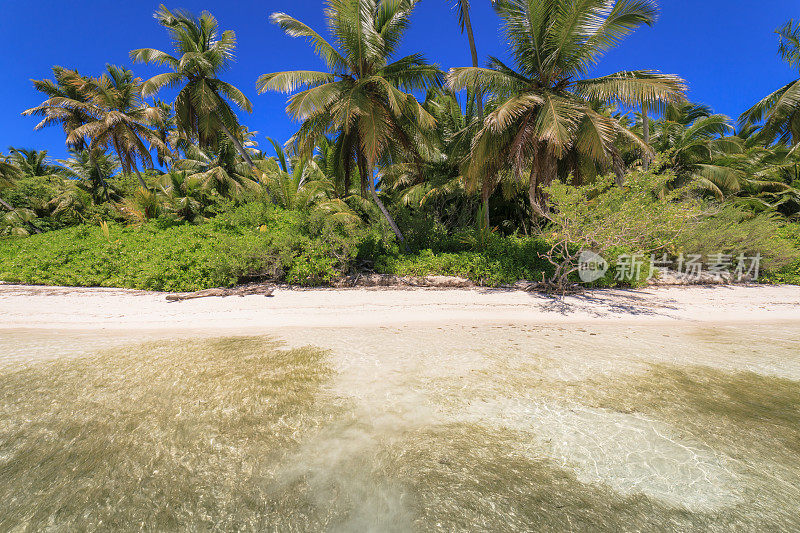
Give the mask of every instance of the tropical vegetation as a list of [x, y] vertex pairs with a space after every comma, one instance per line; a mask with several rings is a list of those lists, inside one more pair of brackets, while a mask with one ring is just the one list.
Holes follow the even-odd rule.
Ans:
[[[290, 37], [305, 39], [325, 66], [322, 70], [285, 69], [255, 78], [256, 90], [288, 93], [286, 112], [297, 124], [297, 132], [283, 144], [247, 128], [246, 117], [258, 107], [223, 76], [235, 60], [237, 40], [209, 11], [197, 15], [160, 6], [154, 17], [172, 40], [171, 50], [144, 47], [131, 51], [131, 67], [110, 65], [96, 76], [55, 65], [50, 78], [32, 82], [44, 100], [22, 114], [37, 118], [34, 128], [61, 127], [70, 156], [56, 161], [44, 150], [10, 147], [0, 158], [0, 280], [30, 283], [118, 286], [165, 290], [191, 290], [261, 279], [306, 285], [331, 284], [349, 274], [366, 271], [402, 275], [455, 274], [492, 287], [526, 280], [561, 289], [576, 277], [575, 255], [586, 247], [607, 254], [761, 254], [770, 280], [800, 283], [800, 77], [766, 96], [735, 121], [687, 98], [687, 80], [647, 68], [600, 75], [603, 55], [641, 27], [657, 24], [657, 0], [499, 0], [492, 2], [509, 49], [507, 58], [478, 56], [468, 0], [453, 3], [473, 64], [443, 69], [419, 53], [398, 54], [419, 0], [327, 0], [324, 10], [327, 31], [317, 30], [286, 13], [274, 13], [270, 20]], [[792, 70], [800, 68], [800, 22], [791, 20], [777, 30], [779, 55]], [[132, 69], [141, 62], [162, 70], [148, 79], [137, 78]], [[172, 102], [158, 99], [164, 89], [175, 96]], [[597, 284], [620, 283], [609, 275]]]

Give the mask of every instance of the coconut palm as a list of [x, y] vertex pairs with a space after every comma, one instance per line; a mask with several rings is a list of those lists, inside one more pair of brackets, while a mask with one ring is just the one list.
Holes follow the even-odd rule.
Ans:
[[134, 223], [140, 224], [159, 217], [163, 213], [164, 207], [164, 203], [162, 198], [156, 191], [145, 187], [141, 187], [132, 195], [124, 198], [117, 206], [121, 214], [128, 220]]
[[285, 209], [303, 210], [322, 215], [328, 220], [338, 224], [349, 226], [361, 224], [362, 220], [343, 199], [336, 197], [336, 180], [326, 175], [315, 159], [306, 159], [299, 156], [288, 156], [280, 145], [272, 139], [268, 138], [276, 150], [276, 157], [261, 159], [255, 163], [263, 173], [262, 184], [266, 190], [271, 202]]
[[74, 80], [81, 77], [76, 71], [54, 66], [52, 68], [55, 79], [33, 80], [34, 88], [47, 96], [47, 100], [38, 106], [27, 110], [21, 113], [25, 116], [34, 116], [43, 117], [42, 121], [35, 127], [36, 130], [55, 125], [61, 125], [67, 137], [67, 146], [79, 150], [87, 149], [88, 145], [85, 138], [72, 135], [75, 130], [88, 122], [93, 118], [87, 110], [80, 106], [64, 105], [64, 102], [72, 101], [86, 103], [88, 99]]
[[435, 147], [430, 156], [417, 161], [401, 161], [385, 167], [379, 172], [381, 185], [391, 192], [394, 198], [404, 205], [414, 208], [427, 210], [448, 226], [462, 226], [470, 223], [476, 207], [475, 193], [483, 184], [466, 181], [462, 172], [465, 162], [469, 157], [471, 142], [480, 127], [480, 122], [475, 99], [469, 98], [464, 108], [453, 93], [442, 90], [430, 91], [423, 105], [436, 121], [436, 125], [428, 134], [431, 144]]
[[185, 11], [171, 11], [162, 4], [154, 15], [159, 24], [166, 28], [173, 40], [174, 55], [152, 48], [144, 48], [131, 51], [131, 57], [134, 62], [152, 63], [170, 68], [170, 72], [159, 74], [146, 81], [141, 89], [144, 96], [153, 96], [165, 87], [180, 88], [173, 105], [177, 130], [183, 137], [197, 141], [202, 149], [215, 149], [219, 142], [220, 131], [227, 137], [247, 164], [253, 169], [253, 164], [239, 137], [239, 121], [229, 101], [249, 113], [253, 110], [251, 103], [238, 88], [218, 78], [219, 74], [229, 67], [233, 60], [236, 44], [235, 32], [229, 30], [219, 33], [218, 20], [205, 10], [198, 18]]
[[204, 193], [203, 183], [195, 176], [189, 176], [187, 172], [173, 170], [163, 175], [159, 180], [158, 189], [165, 201], [165, 206], [168, 211], [179, 220], [192, 223], [204, 222], [202, 197]]
[[231, 143], [226, 140], [221, 142], [216, 152], [202, 150], [198, 145], [191, 145], [187, 147], [185, 157], [174, 161], [173, 170], [184, 171], [206, 191], [226, 198], [233, 199], [241, 195], [244, 191], [257, 189], [257, 182], [252, 179], [253, 171], [236, 156], [236, 151]]
[[[476, 68], [479, 66], [479, 61], [471, 19], [470, 13], [471, 7], [469, 0], [455, 0], [454, 5], [458, 17], [460, 29], [462, 33], [466, 33], [467, 35], [472, 62], [472, 66]], [[476, 101], [478, 107], [479, 115], [483, 118], [483, 106], [482, 95], [475, 95]], [[492, 0], [493, 5], [496, 0]]]
[[37, 219], [36, 215], [32, 210], [25, 208], [11, 208], [7, 212], [0, 216], [0, 235], [8, 235], [18, 237], [30, 236], [31, 232], [38, 233], [42, 232], [32, 223]]
[[647, 152], [644, 143], [620, 124], [614, 117], [598, 113], [593, 106], [598, 103], [635, 105], [642, 102], [654, 103], [682, 100], [686, 87], [679, 77], [648, 70], [620, 72], [597, 78], [583, 77], [604, 53], [637, 27], [654, 22], [658, 10], [654, 0], [555, 0], [544, 2], [537, 0], [500, 0], [495, 5], [510, 43], [516, 70], [496, 58], [491, 58], [489, 68], [466, 67], [451, 69], [447, 81], [454, 91], [469, 88], [501, 101], [495, 110], [486, 117], [483, 129], [474, 142], [469, 174], [479, 180], [496, 173], [502, 163], [510, 163], [519, 177], [529, 168], [529, 198], [535, 215], [546, 216], [542, 189], [551, 183], [557, 174], [558, 163], [572, 148], [581, 156], [610, 166], [616, 149], [614, 142], [621, 135]]
[[[760, 136], [764, 144], [770, 144], [774, 141], [793, 147], [800, 146], [800, 78], [792, 81], [765, 97], [741, 115], [739, 122], [740, 127], [755, 125], [761, 125]], [[779, 54], [790, 66], [800, 69], [800, 21], [790, 20], [775, 32], [779, 35]]]
[[412, 155], [424, 146], [419, 131], [432, 128], [435, 120], [408, 91], [438, 86], [442, 79], [437, 67], [428, 64], [420, 54], [414, 54], [392, 61], [418, 0], [329, 0], [325, 11], [328, 27], [338, 46], [334, 46], [305, 24], [283, 13], [274, 13], [270, 19], [292, 37], [305, 37], [313, 43], [315, 51], [326, 64], [328, 71], [287, 71], [262, 75], [257, 82], [259, 93], [271, 90], [293, 93], [300, 88], [304, 89], [290, 98], [286, 111], [302, 125], [290, 142], [299, 153], [310, 157], [320, 136], [334, 135], [347, 184], [354, 164], [358, 168], [363, 194], [367, 187], [373, 200], [401, 243], [405, 242], [402, 234], [378, 195], [375, 187], [374, 170], [378, 161], [389, 159], [403, 152]]
[[[461, 32], [467, 34], [472, 62], [472, 66], [476, 68], [479, 67], [479, 60], [471, 20], [470, 12], [471, 6], [469, 0], [455, 0], [455, 7], [458, 16]], [[497, 176], [486, 176], [480, 185], [481, 193], [483, 222], [484, 226], [489, 227], [489, 199], [498, 182]], [[482, 120], [484, 117], [484, 103], [482, 94], [474, 94], [469, 98], [474, 100], [477, 105], [478, 115]], [[492, 0], [493, 6], [497, 0]]]
[[54, 165], [49, 158], [47, 150], [32, 150], [13, 147], [9, 149], [10, 154], [8, 162], [16, 169], [18, 175], [29, 177], [36, 177], [50, 179], [59, 179], [63, 177], [64, 169], [58, 165]]
[[[19, 168], [13, 164], [7, 156], [0, 155], [0, 191], [6, 188], [12, 187], [20, 174]], [[13, 211], [14, 207], [0, 197], [0, 206], [9, 211]]]
[[[351, 196], [352, 192], [352, 176], [348, 176], [346, 182], [342, 162], [339, 156], [339, 150], [335, 141], [325, 136], [323, 136], [318, 139], [314, 160], [323, 173], [331, 181], [332, 187], [332, 195], [337, 198], [343, 198]], [[283, 149], [277, 143], [273, 143], [277, 153], [283, 153]], [[356, 181], [360, 181], [358, 175]]]
[[151, 126], [160, 120], [160, 115], [158, 110], [146, 104], [141, 97], [141, 78], [135, 78], [130, 70], [112, 65], [108, 65], [105, 73], [98, 77], [81, 77], [74, 70], [65, 74], [65, 83], [76, 87], [83, 100], [60, 98], [50, 99], [56, 104], [68, 109], [82, 112], [90, 117], [87, 122], [71, 131], [67, 139], [69, 144], [76, 144], [79, 139], [86, 138], [90, 140], [89, 147], [93, 150], [113, 150], [118, 157], [123, 172], [129, 173], [135, 172], [142, 187], [148, 188], [137, 166], [137, 159], [148, 169], [154, 168], [150, 150], [154, 149], [160, 152], [168, 149]]
[[674, 171], [681, 183], [694, 179], [699, 186], [720, 199], [741, 189], [740, 182], [741, 178], [734, 169], [720, 162], [721, 158], [742, 152], [743, 144], [740, 139], [732, 136], [733, 128], [728, 117], [720, 114], [712, 114], [708, 107], [689, 103], [668, 106], [662, 119], [654, 123], [654, 133], [653, 144], [659, 152], [667, 153], [667, 166]]
[[78, 181], [83, 189], [91, 195], [93, 203], [98, 204], [109, 200], [116, 195], [113, 186], [108, 182], [120, 166], [117, 158], [97, 149], [88, 150], [72, 150], [72, 157], [66, 160], [58, 160], [63, 167], [68, 178]]
[[12, 186], [16, 178], [19, 176], [20, 172], [19, 168], [13, 164], [8, 156], [0, 155], [0, 189]]
[[781, 172], [793, 166], [794, 161], [786, 147], [764, 147], [754, 128], [747, 128], [734, 135], [728, 116], [713, 113], [709, 107], [690, 103], [668, 105], [661, 120], [653, 122], [653, 146], [664, 155], [664, 165], [675, 173], [678, 185], [693, 181], [698, 189], [721, 200], [733, 197], [748, 198], [753, 206], [767, 207], [795, 200], [797, 191], [782, 180]]
[[726, 196], [735, 196], [734, 201], [738, 204], [747, 206], [757, 211], [776, 210], [787, 216], [796, 216], [800, 208], [800, 180], [796, 179], [800, 154], [793, 153], [789, 147], [779, 144], [766, 148], [755, 127], [738, 130], [734, 138], [739, 142], [739, 150], [730, 152], [717, 156], [714, 161], [717, 165], [730, 168], [734, 174], [733, 187], [723, 191]]
[[83, 214], [92, 202], [92, 198], [87, 191], [73, 183], [66, 183], [67, 186], [58, 194], [48, 201], [44, 206], [44, 210], [49, 216], [59, 219], [62, 223], [73, 224], [79, 223], [85, 221]]

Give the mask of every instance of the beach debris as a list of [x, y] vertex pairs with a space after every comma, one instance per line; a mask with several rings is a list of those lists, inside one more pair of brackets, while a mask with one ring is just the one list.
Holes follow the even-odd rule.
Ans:
[[275, 289], [273, 287], [257, 284], [245, 285], [232, 288], [215, 288], [186, 293], [180, 293], [168, 294], [165, 298], [169, 301], [181, 301], [209, 297], [222, 297], [237, 296], [242, 297], [252, 295], [261, 295], [267, 297], [272, 297]]
[[340, 288], [351, 287], [410, 287], [439, 288], [468, 288], [477, 286], [474, 282], [466, 278], [454, 276], [444, 276], [434, 275], [417, 277], [413, 276], [399, 276], [387, 274], [365, 273], [360, 273], [343, 278], [333, 285]]

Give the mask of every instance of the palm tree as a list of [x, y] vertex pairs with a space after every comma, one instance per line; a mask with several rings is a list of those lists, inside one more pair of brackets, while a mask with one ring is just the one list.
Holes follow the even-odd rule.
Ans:
[[[479, 61], [470, 14], [470, 4], [469, 0], [455, 0], [455, 7], [458, 15], [459, 23], [462, 34], [466, 32], [468, 39], [472, 63], [472, 67], [479, 68]], [[489, 227], [489, 200], [496, 181], [496, 176], [486, 176], [481, 185], [482, 212], [485, 226]], [[483, 96], [481, 93], [472, 95], [477, 105], [478, 111], [478, 115], [482, 120], [484, 117], [484, 109]], [[497, 0], [492, 0], [493, 6]]]
[[63, 104], [72, 101], [86, 103], [87, 99], [74, 80], [82, 77], [75, 71], [54, 65], [53, 69], [54, 80], [32, 80], [35, 89], [46, 95], [47, 99], [40, 105], [22, 112], [23, 116], [39, 116], [44, 118], [34, 129], [39, 130], [45, 127], [60, 124], [67, 136], [67, 146], [79, 150], [86, 149], [88, 145], [85, 138], [72, 135], [77, 128], [92, 120], [92, 116], [83, 108]]
[[721, 159], [742, 152], [743, 144], [739, 138], [731, 136], [733, 129], [727, 116], [715, 114], [706, 106], [689, 103], [681, 103], [667, 106], [662, 119], [654, 123], [654, 131], [653, 146], [659, 151], [667, 154], [666, 166], [673, 170], [681, 183], [694, 180], [700, 188], [709, 192], [720, 199], [741, 189], [741, 176], [732, 168], [725, 164], [719, 164]]
[[22, 237], [29, 236], [32, 230], [35, 233], [42, 233], [33, 223], [36, 219], [36, 215], [32, 210], [25, 208], [12, 208], [0, 218], [0, 235], [9, 235], [17, 237]]
[[380, 170], [380, 184], [392, 192], [394, 197], [403, 204], [413, 208], [426, 209], [446, 225], [458, 227], [470, 224], [476, 205], [474, 201], [475, 192], [485, 184], [466, 181], [462, 171], [469, 157], [471, 142], [479, 128], [480, 121], [475, 100], [470, 98], [464, 108], [452, 92], [441, 90], [430, 91], [423, 105], [436, 121], [435, 127], [427, 133], [434, 148], [430, 156], [417, 161], [399, 161]]
[[206, 191], [217, 194], [225, 198], [234, 199], [244, 191], [257, 189], [257, 183], [252, 178], [252, 171], [236, 155], [236, 151], [231, 143], [226, 140], [220, 143], [216, 152], [209, 150], [205, 151], [196, 145], [189, 145], [186, 149], [185, 157], [174, 161], [173, 170], [184, 171]]
[[114, 189], [109, 181], [119, 167], [119, 162], [117, 158], [97, 149], [87, 150], [72, 150], [72, 157], [66, 160], [59, 160], [60, 164], [64, 167], [66, 175], [73, 180], [78, 180], [82, 188], [91, 195], [93, 203], [98, 204], [110, 200], [112, 196], [116, 196]]
[[[318, 139], [316, 151], [314, 159], [318, 166], [326, 177], [330, 179], [332, 186], [332, 194], [337, 198], [344, 198], [352, 196], [352, 176], [344, 176], [344, 166], [339, 155], [340, 151], [336, 142], [325, 136], [323, 136]], [[274, 141], [270, 139], [279, 157], [283, 152], [283, 148]], [[360, 182], [360, 177], [356, 180]]]
[[301, 87], [305, 89], [290, 98], [286, 111], [302, 125], [290, 141], [300, 154], [310, 155], [320, 137], [334, 134], [347, 183], [354, 163], [358, 168], [363, 193], [367, 187], [372, 198], [391, 227], [401, 244], [405, 246], [403, 235], [380, 199], [375, 188], [374, 169], [378, 162], [403, 153], [412, 155], [418, 152], [422, 141], [419, 131], [432, 128], [434, 120], [412, 95], [406, 92], [441, 85], [441, 74], [437, 67], [428, 64], [420, 54], [414, 54], [392, 61], [418, 0], [329, 0], [325, 12], [329, 29], [339, 47], [335, 47], [307, 25], [283, 13], [274, 13], [270, 19], [292, 37], [305, 37], [314, 44], [315, 51], [327, 65], [328, 71], [288, 71], [262, 75], [256, 83], [260, 93], [271, 90], [291, 93]]
[[157, 110], [157, 120], [154, 121], [153, 127], [164, 149], [157, 151], [157, 158], [159, 165], [163, 167], [168, 165], [171, 160], [174, 159], [176, 151], [180, 148], [184, 148], [188, 143], [177, 134], [175, 121], [175, 117], [172, 112], [172, 105], [159, 99], [154, 99], [152, 107]]
[[161, 119], [158, 110], [146, 104], [141, 97], [142, 79], [135, 78], [130, 70], [112, 65], [108, 65], [105, 73], [98, 77], [83, 78], [73, 71], [66, 73], [65, 82], [75, 87], [83, 98], [82, 100], [66, 99], [55, 99], [57, 104], [65, 108], [85, 113], [89, 118], [87, 122], [71, 131], [67, 139], [69, 143], [74, 145], [79, 139], [90, 138], [89, 146], [91, 150], [110, 149], [117, 153], [123, 173], [135, 172], [142, 187], [148, 188], [137, 167], [137, 159], [147, 168], [152, 169], [153, 165], [150, 149], [156, 149], [159, 153], [167, 149], [156, 131], [150, 127]]
[[239, 121], [228, 100], [249, 113], [253, 110], [251, 103], [238, 88], [218, 78], [219, 74], [229, 67], [233, 60], [236, 43], [235, 33], [229, 30], [219, 33], [219, 22], [206, 10], [198, 18], [185, 11], [171, 11], [162, 4], [154, 16], [157, 20], [171, 35], [175, 49], [175, 56], [149, 47], [130, 51], [133, 62], [153, 63], [170, 68], [170, 72], [158, 74], [144, 83], [142, 90], [143, 96], [153, 96], [165, 87], [181, 88], [173, 104], [177, 131], [183, 136], [197, 141], [202, 149], [214, 149], [219, 143], [219, 131], [224, 133], [247, 164], [254, 169], [252, 161], [237, 134], [239, 130]]
[[497, 172], [502, 164], [510, 162], [519, 178], [525, 169], [530, 168], [529, 197], [534, 215], [547, 216], [542, 188], [550, 184], [557, 175], [558, 162], [573, 148], [583, 158], [611, 166], [616, 150], [614, 142], [621, 135], [644, 151], [648, 150], [640, 139], [625, 128], [612, 116], [599, 113], [594, 108], [598, 103], [631, 105], [681, 100], [686, 88], [685, 83], [678, 77], [653, 71], [625, 71], [597, 78], [583, 78], [589, 68], [595, 65], [602, 54], [641, 24], [653, 24], [657, 11], [655, 0], [555, 0], [544, 2], [537, 0], [499, 0], [494, 7], [504, 22], [504, 30], [511, 44], [516, 70], [496, 58], [491, 58], [489, 68], [468, 67], [452, 69], [448, 75], [448, 83], [453, 90], [472, 89], [479, 93], [489, 94], [499, 101], [496, 109], [486, 117], [483, 128], [474, 142], [469, 174], [480, 180]]
[[362, 223], [361, 219], [344, 200], [335, 197], [335, 179], [325, 175], [315, 159], [306, 159], [299, 156], [288, 156], [279, 144], [270, 138], [276, 152], [276, 157], [259, 160], [256, 164], [263, 172], [263, 183], [272, 203], [285, 209], [302, 210], [321, 215], [328, 221], [345, 226], [354, 226]]
[[162, 198], [157, 191], [151, 190], [147, 188], [141, 187], [133, 195], [125, 197], [117, 206], [121, 214], [127, 219], [135, 223], [140, 224], [159, 217], [162, 213], [164, 209], [164, 203]]
[[[458, 16], [460, 29], [463, 35], [466, 31], [472, 62], [472, 66], [476, 68], [479, 66], [479, 61], [470, 14], [470, 0], [455, 0], [455, 7]], [[478, 107], [480, 116], [483, 117], [483, 106], [482, 95], [476, 95], [476, 100]], [[492, 0], [493, 5], [496, 0]]]
[[28, 177], [55, 178], [59, 178], [63, 177], [63, 168], [57, 165], [52, 164], [48, 156], [48, 150], [33, 150], [17, 148], [9, 148], [10, 154], [9, 161], [17, 170], [19, 174]]
[[[13, 186], [16, 179], [19, 176], [20, 172], [19, 168], [11, 162], [10, 162], [8, 157], [0, 155], [0, 191], [6, 188]], [[9, 211], [13, 211], [14, 207], [0, 197], [0, 206]]]
[[163, 175], [159, 181], [158, 188], [165, 201], [167, 210], [179, 220], [192, 223], [197, 223], [204, 221], [202, 198], [204, 190], [203, 185], [195, 176], [190, 176], [184, 171], [173, 170]]
[[[740, 127], [761, 124], [760, 136], [763, 142], [768, 145], [775, 141], [793, 147], [800, 145], [800, 78], [792, 81], [765, 97], [741, 115], [739, 122]], [[775, 32], [779, 35], [779, 54], [790, 66], [800, 68], [800, 22], [790, 20]]]

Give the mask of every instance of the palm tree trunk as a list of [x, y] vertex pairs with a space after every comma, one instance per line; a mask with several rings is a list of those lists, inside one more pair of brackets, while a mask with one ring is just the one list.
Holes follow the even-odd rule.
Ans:
[[122, 167], [122, 172], [125, 174], [129, 174], [134, 170], [135, 170], [140, 186], [147, 191], [148, 188], [146, 183], [142, 177], [130, 153], [123, 152], [115, 137], [113, 141], [114, 148]]
[[[642, 104], [642, 115], [643, 137], [644, 142], [649, 148], [650, 138], [650, 124], [647, 104]], [[645, 171], [648, 171], [651, 163], [649, 153], [645, 152], [643, 159], [643, 167]]]
[[137, 178], [141, 187], [146, 190], [150, 190], [149, 189], [145, 181], [142, 176], [141, 172], [136, 167], [135, 171], [136, 171]]
[[237, 151], [242, 157], [246, 163], [251, 169], [256, 170], [256, 168], [250, 157], [247, 153], [239, 139], [232, 134], [222, 121], [219, 122], [223, 131], [229, 139], [234, 145]]
[[482, 184], [481, 191], [481, 197], [483, 209], [484, 220], [484, 224], [487, 229], [490, 227], [489, 206], [489, 200], [491, 192], [490, 189], [490, 185], [487, 180], [484, 180]]
[[531, 215], [532, 223], [534, 226], [540, 218], [548, 218], [545, 195], [542, 188], [548, 186], [556, 178], [557, 168], [555, 158], [547, 149], [546, 145], [542, 144], [534, 148], [534, 156], [529, 179], [529, 199], [532, 211]]
[[[469, 0], [459, 0], [461, 3], [461, 7], [464, 23], [464, 28], [467, 34], [469, 44], [473, 67], [478, 68], [479, 64], [479, 60], [469, 10]], [[481, 197], [484, 214], [484, 224], [487, 229], [490, 225], [489, 212], [490, 184], [485, 179], [481, 188]], [[483, 95], [479, 92], [475, 95], [478, 108], [479, 118], [484, 119]]]
[[[375, 181], [372, 170], [372, 165], [368, 163], [363, 156], [359, 156], [359, 171], [364, 173], [362, 175], [367, 177], [369, 187], [369, 191], [372, 198], [401, 244], [405, 252], [409, 251], [407, 244], [402, 233], [396, 224], [394, 220], [378, 196], [375, 185]], [[362, 178], [362, 186], [363, 184], [363, 176]]]
[[614, 179], [617, 186], [623, 187], [625, 183], [625, 173], [624, 175], [625, 167], [624, 162], [619, 152], [616, 148], [613, 148], [611, 156], [612, 158], [612, 166], [614, 174]]
[[[460, 0], [462, 13], [464, 22], [464, 28], [467, 34], [472, 60], [472, 66], [476, 68], [479, 66], [479, 62], [470, 15], [469, 10], [469, 0]], [[479, 115], [483, 119], [484, 113], [482, 98], [482, 94], [478, 93], [476, 97]]]

